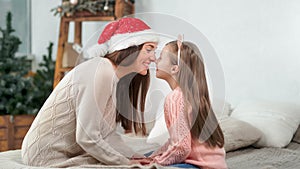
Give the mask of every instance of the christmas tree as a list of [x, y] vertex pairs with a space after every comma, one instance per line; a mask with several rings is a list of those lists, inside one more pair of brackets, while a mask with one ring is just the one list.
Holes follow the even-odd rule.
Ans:
[[53, 44], [51, 42], [48, 48], [48, 56], [43, 56], [43, 61], [40, 65], [43, 69], [37, 71], [37, 72], [34, 76], [30, 76], [31, 64], [26, 58], [26, 56], [20, 57], [16, 57], [16, 53], [21, 42], [20, 39], [12, 34], [15, 31], [12, 27], [12, 15], [9, 11], [6, 18], [6, 29], [2, 29], [0, 26], [0, 32], [3, 34], [0, 37], [0, 115], [7, 115], [30, 114], [36, 114], [52, 90], [53, 77], [54, 71], [54, 63], [51, 57]]
[[31, 111], [32, 108], [27, 106], [31, 100], [26, 98], [30, 94], [31, 84], [31, 78], [28, 76], [26, 76], [30, 70], [30, 66], [28, 60], [27, 62], [26, 57], [16, 57], [15, 54], [18, 50], [18, 48], [21, 43], [20, 39], [12, 34], [15, 30], [12, 27], [11, 20], [12, 22], [12, 15], [9, 11], [6, 18], [6, 29], [0, 28], [0, 32], [2, 33], [2, 37], [0, 39], [0, 114], [23, 114], [28, 111]]
[[43, 104], [50, 94], [53, 88], [54, 75], [55, 65], [55, 61], [52, 60], [52, 52], [53, 44], [51, 41], [48, 48], [47, 47], [48, 53], [48, 55], [43, 55], [43, 61], [39, 64], [40, 68], [33, 77], [33, 86], [34, 84], [33, 90], [34, 96], [32, 100], [37, 106], [38, 104], [37, 108], [40, 108]]

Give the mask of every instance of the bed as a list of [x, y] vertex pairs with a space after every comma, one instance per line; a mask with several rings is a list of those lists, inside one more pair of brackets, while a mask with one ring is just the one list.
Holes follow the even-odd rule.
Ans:
[[[300, 105], [263, 102], [242, 104], [232, 109], [229, 104], [225, 105], [223, 110], [219, 112], [215, 111], [221, 127], [223, 131], [225, 140], [226, 161], [230, 169], [295, 169], [300, 168]], [[140, 154], [146, 152], [165, 142], [168, 137], [167, 131], [162, 119], [157, 119], [147, 139], [139, 139], [127, 137], [121, 137], [127, 144], [133, 146], [137, 151], [140, 150]], [[39, 169], [45, 167], [30, 167], [23, 164], [21, 160], [21, 150], [12, 150], [0, 153], [0, 169]], [[91, 166], [83, 166], [86, 168], [143, 168], [148, 169], [173, 168], [156, 165], [148, 166], [135, 165], [137, 166]], [[146, 147], [147, 143], [151, 147]]]
[[[291, 169], [295, 169], [300, 168], [300, 144], [295, 142], [291, 142], [286, 148], [260, 148], [248, 147], [226, 153], [226, 160], [229, 168], [232, 169]], [[23, 164], [21, 160], [21, 150], [10, 150], [12, 151], [0, 152], [0, 169], [40, 169], [45, 167], [30, 167]], [[156, 169], [172, 168], [170, 167], [163, 167], [158, 165], [148, 166], [140, 166], [135, 166], [97, 166], [97, 168], [130, 168], [134, 167], [138, 168], [153, 169], [158, 168]], [[86, 166], [86, 168], [91, 168], [96, 166]]]
[[225, 139], [225, 148], [227, 152], [226, 157], [227, 164], [230, 169], [296, 169], [300, 168], [300, 107], [298, 104], [264, 101], [253, 101], [240, 104], [231, 111], [224, 113], [220, 120]]
[[[11, 151], [1, 152], [0, 155], [0, 169], [47, 169], [44, 167], [37, 167], [27, 166], [22, 163], [21, 156], [21, 150], [9, 150]], [[107, 166], [92, 165], [88, 165], [80, 167], [72, 167], [72, 169], [79, 168], [81, 169], [86, 168], [90, 168], [88, 169], [95, 168], [99, 169], [101, 168], [105, 169], [109, 168], [120, 169], [134, 168], [139, 169], [137, 168], [144, 169], [166, 169], [164, 168], [175, 169], [172, 167], [163, 167], [155, 164], [155, 165], [148, 166], [134, 165], [122, 165], [116, 166], [110, 165], [112, 166], [105, 165]], [[59, 169], [57, 168], [50, 168], [53, 169]]]
[[258, 148], [250, 147], [230, 152], [227, 153], [227, 155], [226, 160], [229, 168], [232, 169], [288, 169], [295, 169], [300, 168], [300, 144], [295, 142], [291, 142], [286, 148], [262, 148], [256, 149]]

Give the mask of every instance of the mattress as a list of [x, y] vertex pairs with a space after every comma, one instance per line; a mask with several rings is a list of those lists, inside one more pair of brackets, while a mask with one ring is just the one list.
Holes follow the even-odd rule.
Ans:
[[[291, 142], [286, 148], [260, 148], [258, 149], [253, 147], [249, 147], [242, 149], [226, 153], [226, 159], [229, 169], [289, 169], [293, 169], [300, 168], [300, 144], [295, 142]], [[0, 169], [25, 169], [23, 168], [30, 169], [45, 169], [45, 167], [35, 167], [27, 166], [22, 163], [21, 156], [21, 150], [10, 150], [12, 151], [0, 152]], [[131, 166], [125, 166], [127, 165], [119, 166], [96, 166], [91, 165], [82, 167], [81, 168], [130, 168], [153, 169], [159, 169], [174, 168], [172, 167], [163, 167], [158, 165], [146, 166], [137, 165]]]
[[[11, 150], [9, 151], [1, 152], [0, 155], [0, 169], [47, 169], [44, 167], [38, 167], [28, 166], [23, 164], [21, 158], [21, 150]], [[133, 169], [131, 168], [140, 169], [173, 169], [176, 167], [165, 167], [155, 164], [147, 166], [137, 165], [118, 165], [120, 166], [110, 165], [112, 166], [105, 165], [99, 166], [101, 165], [87, 165], [79, 167], [72, 167], [72, 169], [79, 168], [81, 169], [86, 168], [90, 169], [93, 168], [102, 169], [100, 168], [110, 169], [108, 168], [119, 169]], [[53, 169], [62, 169], [60, 168], [50, 168]]]

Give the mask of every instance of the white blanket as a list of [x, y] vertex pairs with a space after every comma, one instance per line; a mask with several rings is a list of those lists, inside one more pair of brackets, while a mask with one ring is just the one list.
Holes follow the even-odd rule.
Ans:
[[[0, 155], [0, 169], [45, 169], [45, 167], [37, 167], [27, 166], [22, 163], [21, 156], [21, 150], [10, 150], [12, 151], [1, 152]], [[164, 169], [171, 168], [175, 169], [172, 167], [163, 167], [156, 164], [150, 166], [134, 165], [129, 166], [129, 165], [110, 166], [89, 165], [80, 167], [72, 167], [72, 169], [79, 168], [81, 169], [86, 168], [90, 168], [88, 169], [95, 168], [107, 168], [124, 169], [131, 168], [150, 169]], [[60, 169], [58, 168], [50, 168], [53, 169]]]

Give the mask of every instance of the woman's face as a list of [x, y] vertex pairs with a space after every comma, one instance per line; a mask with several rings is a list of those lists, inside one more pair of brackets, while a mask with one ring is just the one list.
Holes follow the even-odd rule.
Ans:
[[156, 77], [161, 79], [165, 79], [165, 80], [171, 76], [172, 65], [171, 62], [170, 58], [172, 53], [171, 54], [170, 48], [169, 46], [165, 46], [162, 51], [159, 58], [156, 61], [156, 68], [157, 66], [156, 73]]
[[152, 42], [148, 42], [144, 44], [137, 58], [134, 63], [137, 74], [138, 73], [142, 75], [146, 75], [149, 68], [149, 64], [152, 62], [154, 62], [156, 58], [155, 57], [155, 51], [157, 47], [157, 43]]

